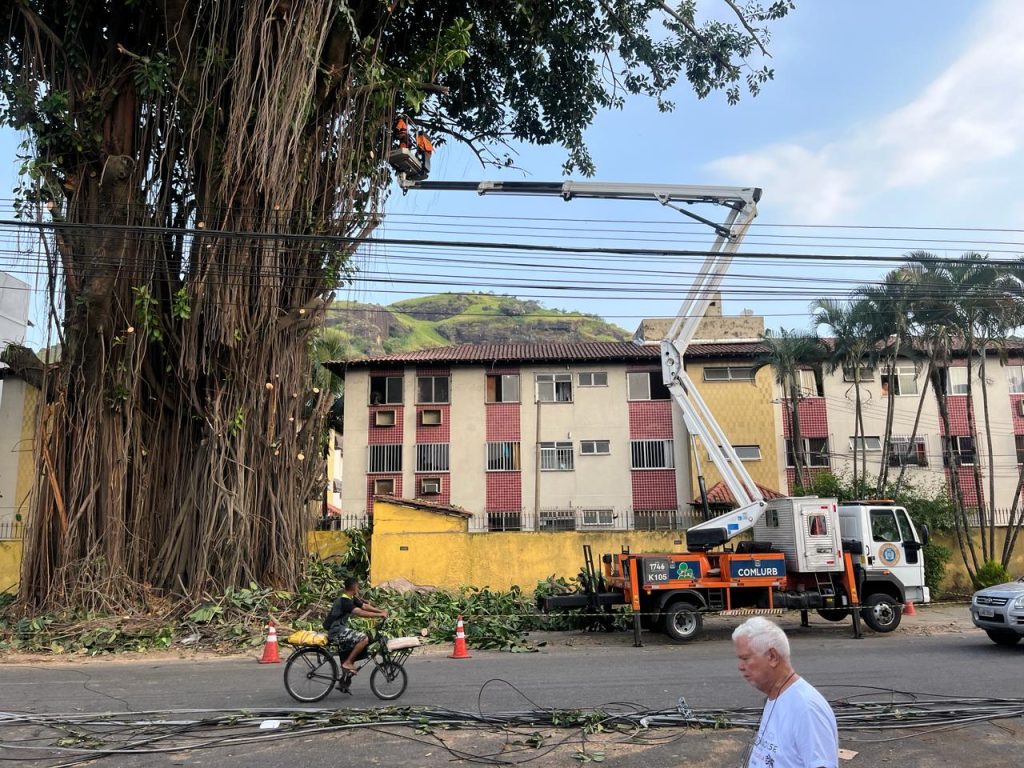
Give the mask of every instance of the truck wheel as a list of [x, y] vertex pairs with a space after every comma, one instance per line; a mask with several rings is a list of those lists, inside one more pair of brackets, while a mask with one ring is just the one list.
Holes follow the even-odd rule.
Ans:
[[699, 611], [690, 604], [682, 602], [677, 602], [667, 607], [663, 616], [664, 628], [665, 632], [669, 637], [677, 642], [686, 642], [698, 636], [702, 628], [702, 617]]
[[887, 594], [876, 593], [869, 596], [862, 611], [864, 622], [873, 630], [880, 633], [887, 633], [893, 631], [899, 626], [902, 615], [902, 608], [896, 600]]
[[991, 640], [998, 645], [1009, 646], [1015, 645], [1021, 640], [1021, 636], [1014, 631], [1006, 630], [988, 629], [986, 632]]
[[845, 619], [849, 616], [849, 609], [837, 608], [835, 609], [817, 609], [817, 614], [828, 621], [835, 622], [843, 621]]

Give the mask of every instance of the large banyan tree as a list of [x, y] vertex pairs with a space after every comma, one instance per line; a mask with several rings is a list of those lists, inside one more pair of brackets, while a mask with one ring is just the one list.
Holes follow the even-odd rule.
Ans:
[[328, 399], [312, 385], [309, 351], [332, 292], [347, 276], [354, 250], [372, 230], [392, 176], [385, 161], [396, 113], [408, 113], [434, 137], [469, 143], [485, 162], [504, 163], [510, 142], [561, 143], [567, 150], [566, 171], [592, 172], [582, 133], [601, 107], [620, 107], [628, 94], [648, 94], [669, 110], [668, 92], [683, 76], [700, 97], [721, 89], [731, 102], [772, 77], [749, 61], [765, 54], [766, 26], [790, 10], [789, 0], [765, 5], [705, 0], [700, 18], [694, 0], [672, 7], [653, 0], [430, 0], [6, 0], [1, 12], [0, 120], [27, 135], [20, 211], [38, 227], [49, 268], [52, 324], [63, 353], [47, 384], [47, 405], [38, 440], [39, 476], [27, 539], [21, 594], [27, 605], [124, 606], [148, 589], [186, 596], [247, 582], [290, 586], [301, 571], [308, 504], [319, 492], [318, 442]]

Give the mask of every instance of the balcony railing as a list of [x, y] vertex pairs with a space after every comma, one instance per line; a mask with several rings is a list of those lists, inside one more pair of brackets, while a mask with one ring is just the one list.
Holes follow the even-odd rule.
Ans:
[[542, 508], [539, 512], [522, 509], [476, 513], [469, 521], [469, 531], [474, 532], [537, 531], [548, 532], [618, 530], [683, 530], [701, 521], [699, 514], [690, 509], [680, 510], [644, 510], [604, 508], [561, 507], [557, 508]]
[[0, 521], [0, 540], [19, 540], [23, 538], [25, 530], [25, 524], [20, 521], [10, 521]]

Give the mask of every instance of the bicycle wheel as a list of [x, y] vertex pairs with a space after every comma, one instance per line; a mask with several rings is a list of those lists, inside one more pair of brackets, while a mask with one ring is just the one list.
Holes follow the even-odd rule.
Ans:
[[284, 672], [284, 679], [286, 690], [296, 700], [303, 703], [317, 702], [326, 697], [334, 687], [339, 675], [338, 666], [332, 654], [323, 648], [315, 647], [306, 647], [296, 651], [289, 657]]
[[384, 661], [374, 668], [369, 681], [371, 691], [381, 700], [395, 700], [403, 694], [407, 686], [407, 673], [402, 666], [392, 661]]

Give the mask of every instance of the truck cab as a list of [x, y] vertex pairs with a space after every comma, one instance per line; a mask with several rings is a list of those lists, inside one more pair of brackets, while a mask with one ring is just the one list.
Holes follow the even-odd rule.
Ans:
[[925, 583], [923, 548], [928, 542], [929, 533], [926, 525], [917, 530], [905, 508], [885, 499], [866, 499], [842, 503], [838, 508], [840, 527], [844, 548], [852, 553], [855, 564], [862, 571], [864, 583], [877, 585], [884, 590], [884, 584], [893, 584], [891, 595], [901, 602], [930, 603], [929, 590]]

